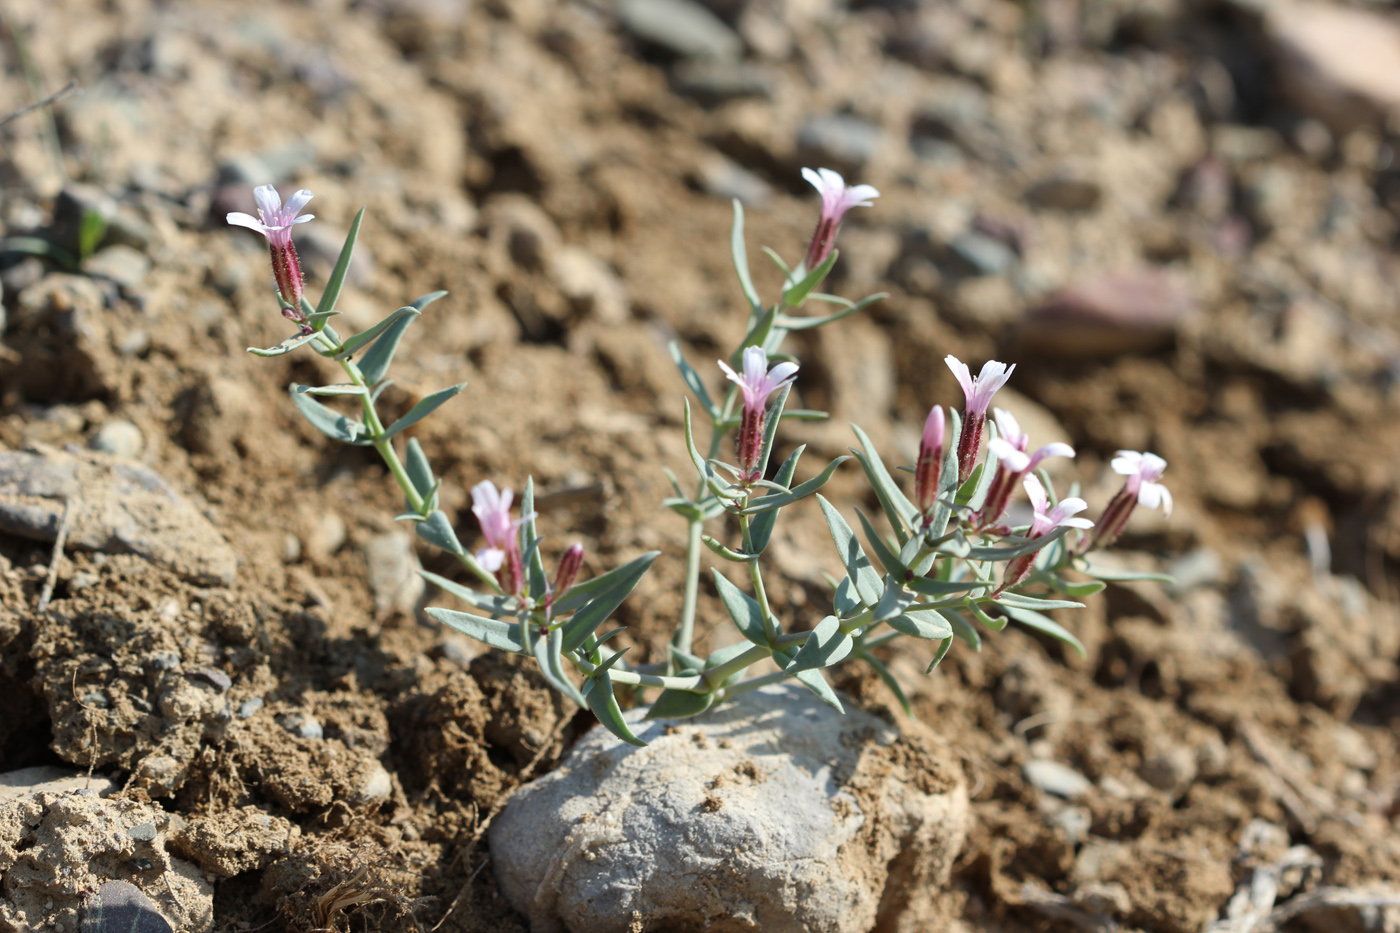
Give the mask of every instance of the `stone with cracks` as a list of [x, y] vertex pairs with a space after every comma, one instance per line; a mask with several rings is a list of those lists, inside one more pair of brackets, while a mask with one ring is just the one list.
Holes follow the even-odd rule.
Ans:
[[879, 718], [853, 708], [841, 715], [798, 685], [762, 687], [695, 719], [642, 722], [643, 709], [626, 714], [648, 748], [629, 747], [599, 727], [583, 737], [562, 766], [519, 792], [495, 821], [489, 834], [494, 866], [504, 894], [528, 918], [534, 933], [620, 933], [635, 929], [695, 929], [776, 933], [857, 933], [908, 928], [942, 887], [963, 842], [968, 818], [967, 792], [957, 760], [910, 723], [903, 734]]

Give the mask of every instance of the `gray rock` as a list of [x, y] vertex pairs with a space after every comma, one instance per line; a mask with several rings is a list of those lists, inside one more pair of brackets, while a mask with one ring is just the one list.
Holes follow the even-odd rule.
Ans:
[[421, 566], [413, 549], [414, 538], [410, 534], [394, 531], [373, 536], [364, 546], [364, 555], [377, 616], [384, 616], [395, 611], [412, 616], [424, 591], [426, 585], [418, 572]]
[[81, 914], [81, 933], [107, 933], [118, 929], [127, 933], [173, 933], [173, 926], [140, 889], [127, 881], [107, 881], [84, 899]]
[[758, 206], [767, 202], [772, 196], [772, 189], [766, 181], [754, 173], [722, 156], [717, 155], [703, 160], [699, 169], [699, 179], [701, 186], [707, 194], [727, 201], [738, 198], [745, 206]]
[[145, 254], [130, 246], [121, 244], [115, 244], [102, 249], [88, 259], [83, 266], [83, 270], [89, 275], [106, 279], [116, 284], [126, 292], [134, 291], [144, 282], [151, 268], [151, 262]]
[[803, 123], [798, 133], [798, 144], [805, 161], [834, 165], [840, 170], [850, 173], [865, 165], [885, 142], [885, 134], [880, 127], [860, 117], [844, 114], [835, 114], [810, 118]]
[[95, 776], [89, 778], [86, 774], [56, 766], [38, 766], [0, 773], [0, 804], [40, 793], [54, 793], [89, 792], [104, 797], [118, 790], [118, 784], [107, 777]]
[[1400, 106], [1400, 25], [1385, 12], [1312, 2], [1267, 5], [1264, 32], [1276, 61], [1281, 89], [1299, 109], [1329, 124], [1337, 132], [1344, 133], [1359, 126], [1381, 122], [1389, 112]]
[[492, 856], [502, 890], [538, 933], [605, 933], [647, 928], [757, 930], [773, 933], [866, 931], [878, 923], [891, 929], [911, 903], [926, 904], [945, 882], [965, 832], [969, 804], [957, 765], [931, 742], [897, 732], [882, 721], [855, 709], [841, 715], [798, 686], [762, 687], [693, 720], [642, 722], [642, 709], [625, 714], [649, 747], [634, 749], [598, 727], [583, 738], [561, 767], [518, 792], [490, 828]]
[[1187, 280], [1163, 268], [1144, 267], [1072, 285], [1029, 310], [1021, 324], [1020, 338], [1027, 350], [1068, 358], [1106, 357], [1126, 353], [1147, 351], [1169, 343], [1195, 307], [1195, 299]]
[[773, 92], [772, 79], [767, 69], [760, 66], [729, 63], [711, 60], [692, 60], [679, 63], [672, 71], [672, 84], [677, 93], [694, 98], [708, 106], [726, 101], [749, 97], [770, 98]]
[[113, 419], [103, 424], [87, 442], [90, 449], [129, 459], [139, 457], [144, 449], [144, 437], [139, 427], [129, 421], [122, 419]]
[[1009, 271], [1019, 259], [1014, 250], [1003, 242], [986, 235], [973, 231], [965, 231], [952, 238], [948, 245], [952, 252], [971, 267], [977, 275], [1002, 275]]
[[1093, 788], [1092, 782], [1078, 772], [1066, 765], [1049, 759], [1031, 759], [1024, 764], [1023, 771], [1027, 781], [1044, 792], [1068, 799], [1083, 795]]
[[27, 256], [0, 271], [0, 288], [16, 295], [43, 277], [44, 269], [42, 261], [33, 256]]
[[1098, 206], [1102, 196], [1102, 190], [1095, 181], [1069, 176], [1055, 176], [1032, 185], [1025, 193], [1026, 200], [1034, 206], [1072, 212], [1084, 212], [1092, 210]]
[[675, 55], [686, 58], [732, 61], [738, 58], [743, 48], [743, 41], [734, 30], [704, 7], [689, 0], [617, 0], [616, 8], [619, 21], [626, 30], [639, 39], [661, 47]]
[[42, 541], [55, 539], [67, 500], [73, 505], [67, 541], [69, 547], [111, 553], [135, 553], [198, 583], [231, 583], [236, 572], [237, 556], [210, 522], [163, 478], [149, 468], [132, 464], [111, 464], [85, 456], [53, 451], [38, 453], [12, 451], [0, 453], [0, 532]]

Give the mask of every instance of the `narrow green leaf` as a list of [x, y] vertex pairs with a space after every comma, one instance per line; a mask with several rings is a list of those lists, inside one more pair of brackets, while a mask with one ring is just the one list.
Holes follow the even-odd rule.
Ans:
[[957, 612], [950, 610], [941, 610], [941, 613], [949, 624], [955, 636], [965, 642], [976, 651], [980, 652], [982, 644], [981, 636], [977, 629]]
[[[327, 321], [332, 317], [342, 314], [340, 311], [330, 311], [323, 314], [313, 311], [309, 314], [305, 314], [308, 324], [319, 332]], [[310, 307], [303, 296], [302, 302], [305, 307]]]
[[416, 532], [420, 538], [441, 549], [458, 556], [462, 556], [466, 553], [459, 541], [445, 512], [435, 509], [427, 518], [416, 525]]
[[591, 678], [585, 683], [583, 691], [588, 707], [608, 731], [629, 744], [638, 747], [646, 747], [646, 743], [635, 735], [623, 717], [621, 709], [614, 694], [612, 681], [605, 670]]
[[489, 613], [494, 618], [510, 615], [516, 611], [517, 603], [514, 597], [500, 594], [486, 594], [478, 592], [456, 582], [421, 568], [418, 572], [421, 577], [476, 608]]
[[449, 400], [461, 392], [466, 386], [465, 382], [438, 391], [422, 399], [402, 417], [387, 427], [381, 439], [389, 438], [418, 422]]
[[555, 615], [565, 615], [604, 595], [620, 589], [617, 605], [632, 591], [660, 554], [660, 551], [650, 551], [615, 569], [576, 584], [556, 600], [554, 608]]
[[580, 706], [585, 706], [587, 701], [565, 672], [562, 659], [562, 632], [557, 627], [535, 643], [534, 654], [543, 676], [556, 690]]
[[438, 300], [446, 296], [450, 293], [445, 290], [438, 290], [425, 294], [411, 303], [410, 306], [421, 312], [429, 305]]
[[922, 577], [917, 577], [906, 582], [907, 586], [919, 593], [931, 596], [942, 596], [964, 592], [986, 586], [985, 582], [974, 580], [945, 581]]
[[[731, 366], [738, 372], [742, 372], [742, 358], [743, 350], [750, 346], [761, 346], [768, 350], [767, 342], [773, 333], [773, 327], [777, 314], [777, 306], [762, 311], [755, 317], [739, 346], [731, 356], [729, 362]], [[769, 360], [770, 364], [776, 361], [775, 355], [770, 353]]]
[[102, 213], [96, 210], [84, 210], [79, 221], [78, 240], [79, 261], [84, 261], [94, 253], [105, 237], [108, 229], [108, 224]]
[[822, 700], [839, 712], [844, 713], [844, 708], [839, 698], [826, 679], [822, 671], [818, 669], [799, 671], [795, 676], [797, 680], [806, 686]]
[[749, 554], [729, 548], [710, 535], [702, 535], [702, 542], [715, 554], [723, 559], [738, 563], [748, 563], [753, 559], [754, 555]]
[[971, 560], [986, 561], [1004, 561], [1036, 551], [1063, 536], [1071, 529], [1067, 526], [1062, 526], [1040, 537], [1022, 540], [1014, 545], [991, 547], [972, 546], [967, 555]]
[[1005, 611], [1015, 621], [1027, 627], [1068, 644], [1082, 657], [1086, 657], [1086, 650], [1082, 642], [1068, 630], [1048, 617], [1034, 610], [1010, 606], [1006, 606]]
[[434, 501], [438, 485], [419, 440], [415, 437], [409, 439], [406, 445], [405, 468], [415, 490], [422, 499], [429, 511], [437, 506]]
[[910, 610], [885, 621], [890, 627], [906, 635], [927, 640], [938, 640], [951, 638], [953, 634], [952, 626], [938, 611], [926, 610]]
[[[984, 504], [997, 471], [996, 467], [1001, 460], [989, 448], [985, 462], [980, 465], [981, 471], [977, 478], [976, 484], [967, 502], [969, 509], [978, 510]], [[994, 438], [998, 434], [992, 420], [988, 419], [990, 433]]]
[[1007, 616], [992, 616], [980, 605], [976, 601], [967, 600], [965, 606], [975, 618], [991, 631], [996, 632], [1002, 631], [1007, 623]]
[[[715, 650], [705, 662], [704, 669], [709, 670], [723, 665], [749, 650], [752, 646], [746, 640]], [[731, 674], [722, 682], [721, 686], [728, 686], [738, 682], [749, 668], [745, 667]]]
[[753, 500], [754, 504], [744, 509], [742, 514], [763, 515], [790, 504], [815, 493], [829, 480], [839, 466], [850, 458], [850, 456], [842, 456], [831, 461], [818, 475], [792, 488], [788, 493], [779, 493]]
[[876, 558], [880, 563], [885, 573], [894, 575], [902, 580], [907, 571], [862, 511], [857, 507], [856, 512], [871, 548]]
[[564, 651], [574, 651], [610, 617], [632, 592], [645, 575], [660, 552], [653, 551], [632, 560], [624, 566], [574, 586], [555, 604], [555, 613], [562, 614], [579, 606], [570, 620], [564, 624]]
[[411, 306], [405, 306], [399, 308], [366, 330], [345, 339], [341, 345], [341, 349], [334, 357], [339, 360], [349, 358], [383, 334], [392, 326], [403, 320], [415, 318], [421, 315], [421, 312]]
[[364, 396], [368, 394], [365, 387], [348, 383], [315, 387], [302, 386], [302, 390], [305, 394], [319, 396], [343, 396], [347, 395]]
[[885, 665], [870, 654], [862, 652], [861, 658], [870, 666], [895, 696], [906, 715], [911, 716], [913, 715], [911, 706], [900, 685]]
[[855, 592], [854, 587], [849, 577], [842, 579], [836, 588], [833, 598], [833, 607], [839, 617], [843, 619], [849, 619], [864, 608]]
[[80, 270], [79, 260], [66, 250], [40, 237], [26, 236], [14, 236], [0, 240], [0, 252], [14, 252], [32, 255], [52, 260], [67, 271], [75, 273]]
[[1084, 604], [1077, 601], [1049, 599], [1030, 596], [1011, 591], [1005, 591], [995, 598], [994, 603], [1018, 608], [1043, 611], [1064, 608], [1083, 608]]
[[940, 469], [938, 489], [932, 520], [927, 527], [926, 534], [931, 538], [941, 537], [945, 532], [952, 515], [952, 503], [955, 499], [958, 483], [958, 459], [957, 454], [962, 426], [961, 413], [955, 408], [950, 408], [947, 426], [947, 445], [945, 449], [943, 465]]
[[[818, 328], [852, 315], [888, 297], [889, 293], [881, 292], [872, 295], [833, 314], [815, 317], [779, 315], [776, 321], [776, 325], [790, 331], [797, 331]], [[823, 301], [828, 297], [810, 293], [806, 298], [818, 298]]]
[[668, 642], [667, 647], [672, 673], [678, 676], [691, 673], [699, 673], [705, 669], [705, 662], [698, 656], [681, 650], [673, 644]]
[[954, 639], [951, 636], [943, 640], [934, 657], [926, 669], [926, 675], [932, 673], [938, 666], [947, 654], [951, 647]]
[[792, 279], [792, 271], [778, 253], [770, 247], [764, 246], [761, 251], [783, 272], [785, 281]]
[[668, 345], [668, 350], [680, 373], [684, 382], [692, 391], [701, 405], [712, 419], [719, 415], [719, 410], [708, 393], [703, 380], [695, 369], [685, 360], [678, 341], [671, 341]]
[[872, 609], [872, 622], [883, 622], [901, 613], [913, 600], [912, 595], [906, 592], [896, 579], [892, 576], [886, 575], [883, 580], [883, 591], [879, 601]]
[[[790, 494], [790, 492], [773, 494], [752, 500], [756, 506], [765, 504], [766, 500], [775, 500], [771, 503], [774, 507], [758, 513], [751, 521], [749, 543], [755, 555], [763, 554], [770, 541], [780, 507], [775, 498]], [[788, 456], [775, 475], [775, 481], [784, 486], [790, 485], [801, 456], [806, 449], [806, 445], [801, 445]]]
[[746, 639], [752, 643], [764, 647], [771, 647], [763, 622], [761, 607], [754, 599], [741, 591], [716, 569], [712, 571], [716, 587], [721, 600], [736, 626]]
[[528, 475], [520, 504], [522, 519], [519, 531], [530, 596], [538, 601], [543, 599], [548, 588], [548, 583], [540, 550], [541, 539], [536, 530], [536, 515], [533, 477]]
[[365, 210], [361, 208], [352, 222], [338, 258], [316, 310], [319, 314], [333, 310], [339, 298], [348, 271]]
[[248, 347], [246, 351], [262, 358], [276, 357], [287, 353], [315, 339], [317, 334], [313, 333], [294, 336], [270, 348], [263, 349]]
[[734, 268], [744, 295], [753, 313], [758, 314], [762, 307], [760, 298], [752, 281], [747, 257], [744, 230], [744, 211], [741, 203], [736, 197], [733, 201], [734, 215], [731, 232], [731, 251]]
[[311, 425], [333, 439], [349, 444], [365, 444], [365, 429], [362, 423], [320, 403], [309, 395], [307, 386], [292, 384], [290, 391], [292, 399], [297, 408]]
[[509, 623], [462, 612], [435, 607], [429, 607], [424, 611], [432, 617], [454, 629], [497, 649], [520, 653], [526, 651], [519, 622]]
[[784, 290], [782, 300], [783, 307], [794, 308], [800, 307], [807, 297], [829, 274], [839, 256], [839, 249], [833, 249], [821, 265], [807, 273], [801, 281]]
[[791, 382], [778, 390], [777, 395], [766, 411], [765, 418], [764, 432], [757, 469], [759, 477], [766, 475], [767, 469], [778, 427], [781, 421], [781, 413], [791, 390]]
[[684, 430], [687, 442], [687, 448], [694, 466], [700, 478], [717, 498], [728, 499], [733, 497], [714, 475], [713, 469], [700, 454], [694, 443], [689, 400], [683, 398], [684, 408]]
[[716, 697], [715, 693], [701, 693], [665, 688], [652, 704], [644, 718], [648, 720], [689, 718], [704, 712], [712, 706]]
[[869, 561], [850, 527], [836, 509], [819, 493], [817, 497], [838, 553], [863, 603], [872, 607], [878, 603], [883, 589], [880, 575]]
[[382, 380], [387, 373], [400, 343], [408, 328], [417, 318], [417, 314], [406, 314], [393, 321], [369, 347], [358, 364], [366, 381], [372, 384]]
[[1171, 583], [1175, 582], [1174, 578], [1168, 574], [1155, 572], [1137, 572], [1104, 567], [1091, 564], [1081, 564], [1080, 568], [1083, 572], [1100, 580], [1108, 582], [1128, 582], [1151, 581], [1166, 583]]
[[1073, 583], [1058, 579], [1053, 582], [1057, 590], [1074, 599], [1082, 599], [1096, 594], [1106, 588], [1107, 584], [1102, 580]]
[[875, 447], [863, 430], [853, 424], [851, 426], [861, 445], [863, 453], [857, 455], [884, 512], [902, 546], [908, 539], [906, 528], [912, 531], [919, 527], [919, 513], [917, 508], [904, 494], [886, 468]]
[[852, 636], [842, 631], [838, 619], [834, 616], [827, 616], [809, 633], [808, 637], [794, 657], [791, 666], [783, 668], [787, 672], [794, 672], [832, 666], [839, 663], [849, 655], [854, 645]]
[[824, 421], [830, 419], [830, 414], [824, 411], [809, 409], [785, 409], [781, 416], [781, 420], [792, 420], [808, 422]]

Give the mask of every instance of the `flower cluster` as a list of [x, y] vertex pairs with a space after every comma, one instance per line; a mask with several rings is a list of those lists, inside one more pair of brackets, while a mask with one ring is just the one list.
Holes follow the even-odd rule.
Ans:
[[[309, 302], [291, 233], [313, 195], [303, 188], [283, 203], [271, 184], [254, 190], [258, 216], [230, 212], [228, 222], [255, 230], [268, 240], [279, 308], [300, 332], [257, 355], [278, 356], [304, 346], [339, 365], [347, 381], [325, 387], [291, 386], [291, 399], [310, 424], [337, 441], [375, 449], [404, 494], [405, 510], [398, 518], [413, 522], [419, 537], [456, 558], [475, 586], [425, 571], [423, 576], [467, 608], [428, 607], [428, 615], [495, 648], [534, 656], [545, 679], [626, 741], [641, 744], [621, 715], [620, 692], [641, 700], [654, 689], [650, 716], [682, 717], [698, 714], [721, 700], [777, 680], [793, 678], [839, 709], [842, 703], [822, 671], [847, 659], [869, 665], [903, 703], [903, 692], [875, 651], [900, 635], [938, 642], [935, 666], [956, 637], [977, 645], [977, 624], [995, 632], [1011, 621], [1079, 647], [1074, 635], [1042, 612], [1081, 605], [1070, 600], [1103, 584], [1069, 581], [1068, 569], [1110, 580], [1086, 556], [1118, 538], [1138, 504], [1171, 512], [1172, 497], [1160, 480], [1167, 463], [1155, 454], [1120, 450], [1110, 466], [1127, 479], [1096, 524], [1083, 516], [1087, 503], [1073, 495], [1057, 499], [1042, 465], [1048, 458], [1076, 456], [1071, 446], [1056, 441], [1036, 448], [1010, 412], [989, 406], [1017, 368], [992, 359], [976, 375], [953, 355], [944, 359], [965, 394], [962, 408], [934, 405], [924, 421], [909, 497], [866, 434], [855, 427], [859, 448], [850, 448], [879, 504], [879, 515], [858, 515], [865, 540], [819, 491], [849, 457], [837, 457], [805, 480], [797, 481], [805, 446], [796, 446], [771, 472], [769, 461], [783, 421], [823, 418], [825, 413], [785, 407], [800, 367], [781, 347], [790, 332], [828, 325], [872, 305], [881, 295], [854, 302], [816, 290], [833, 266], [836, 238], [850, 208], [871, 205], [879, 192], [824, 168], [802, 172], [822, 197], [816, 229], [801, 263], [791, 268], [770, 252], [786, 277], [779, 299], [765, 308], [749, 275], [741, 207], [735, 203], [734, 266], [751, 314], [737, 350], [706, 376], [691, 368], [676, 343], [669, 350], [694, 400], [685, 403], [685, 440], [697, 481], [688, 489], [672, 474], [673, 496], [662, 503], [688, 524], [682, 609], [663, 661], [632, 667], [607, 643], [621, 628], [600, 632], [659, 556], [654, 550], [580, 583], [585, 551], [577, 542], [563, 552], [552, 579], [544, 569], [532, 481], [526, 481], [517, 507], [514, 490], [485, 479], [471, 488], [471, 506], [484, 543], [473, 552], [458, 541], [454, 518], [439, 506], [439, 479], [415, 438], [398, 447], [396, 437], [464, 389], [462, 383], [425, 395], [409, 412], [387, 423], [375, 407], [404, 330], [444, 293], [425, 295], [362, 332], [342, 338], [330, 324], [364, 211], [356, 217], [319, 303]], [[764, 568], [779, 512], [809, 497], [817, 500], [845, 574], [833, 580], [830, 615], [794, 626], [770, 606]], [[744, 569], [745, 589], [715, 570], [714, 591], [743, 639], [701, 658], [694, 644], [705, 550]], [[1014, 527], [1013, 498], [1022, 489], [1030, 506], [1030, 523]], [[825, 317], [802, 311], [809, 299], [838, 307]], [[719, 456], [732, 432], [736, 465]], [[772, 665], [768, 674], [743, 679], [759, 661]], [[359, 406], [354, 415], [318, 400]], [[697, 416], [710, 438], [694, 436]]]

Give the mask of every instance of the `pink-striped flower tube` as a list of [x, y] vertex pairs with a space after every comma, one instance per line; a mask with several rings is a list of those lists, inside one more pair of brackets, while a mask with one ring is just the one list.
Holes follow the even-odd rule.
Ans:
[[857, 206], [872, 206], [872, 200], [880, 196], [878, 190], [871, 186], [863, 184], [848, 187], [840, 174], [827, 168], [813, 169], [803, 167], [802, 176], [817, 189], [822, 199], [821, 215], [804, 260], [803, 267], [808, 273], [824, 263], [833, 250], [845, 213]]
[[1109, 545], [1122, 533], [1136, 505], [1141, 504], [1149, 508], [1161, 507], [1165, 515], [1170, 516], [1173, 505], [1171, 493], [1159, 480], [1168, 464], [1164, 459], [1154, 454], [1121, 449], [1110, 463], [1114, 472], [1127, 477], [1125, 484], [1109, 503], [1100, 519], [1096, 533], [1084, 551]]
[[1001, 518], [1005, 512], [1016, 485], [1047, 458], [1057, 456], [1072, 458], [1076, 455], [1072, 447], [1061, 442], [1053, 442], [1038, 449], [1033, 453], [1027, 453], [1030, 438], [1022, 432], [1016, 419], [1006, 410], [996, 409], [993, 416], [1001, 436], [988, 441], [988, 450], [998, 458], [998, 466], [986, 499], [974, 522], [978, 528], [986, 528]]
[[751, 346], [744, 350], [742, 357], [743, 374], [736, 373], [724, 360], [718, 362], [728, 379], [739, 385], [743, 400], [743, 410], [736, 446], [742, 482], [749, 483], [761, 478], [761, 459], [767, 401], [772, 392], [794, 381], [799, 366], [791, 362], [780, 362], [769, 371], [767, 353], [761, 347]]
[[283, 303], [282, 315], [302, 326], [304, 332], [310, 330], [301, 309], [301, 300], [303, 293], [303, 276], [291, 234], [294, 225], [312, 220], [314, 215], [297, 216], [314, 195], [307, 189], [298, 190], [283, 204], [277, 190], [270, 184], [255, 188], [254, 197], [257, 204], [258, 218], [242, 212], [229, 212], [226, 218], [229, 224], [246, 227], [263, 235], [268, 241], [274, 277]]
[[574, 543], [561, 558], [556, 573], [556, 577], [546, 602], [551, 605], [572, 587], [580, 572], [585, 552], [581, 543]]
[[947, 432], [945, 415], [942, 406], [934, 406], [926, 418], [915, 468], [915, 483], [916, 503], [926, 525], [931, 519], [936, 499], [946, 443]]
[[[1034, 509], [1032, 524], [1027, 536], [1032, 539], [1040, 538], [1061, 527], [1071, 527], [1085, 529], [1093, 527], [1093, 521], [1075, 516], [1088, 507], [1082, 498], [1071, 497], [1060, 500], [1054, 507], [1050, 509], [1047, 494], [1039, 479], [1033, 475], [1024, 477], [1023, 486]], [[994, 596], [1019, 583], [1027, 576], [1033, 566], [1036, 551], [1009, 560], [1003, 574], [1003, 579]]]
[[948, 355], [944, 361], [956, 377], [965, 394], [965, 404], [958, 449], [959, 482], [965, 481], [975, 467], [979, 451], [987, 410], [995, 393], [1006, 384], [1015, 368], [1015, 363], [1009, 367], [998, 361], [987, 361], [976, 378], [971, 377], [969, 368], [954, 356]]
[[510, 595], [519, 595], [523, 589], [524, 576], [518, 531], [521, 524], [535, 516], [529, 515], [512, 521], [510, 513], [514, 492], [509, 488], [499, 491], [491, 481], [483, 481], [472, 488], [473, 511], [479, 522], [487, 545], [476, 553], [476, 561], [485, 569], [496, 574], [502, 590]]

